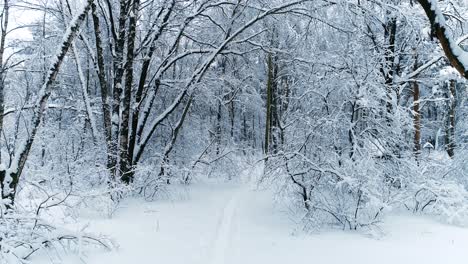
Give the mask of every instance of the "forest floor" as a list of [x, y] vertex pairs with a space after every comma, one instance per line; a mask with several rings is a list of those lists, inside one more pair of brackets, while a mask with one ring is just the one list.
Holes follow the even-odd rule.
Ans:
[[[80, 257], [70, 256], [62, 258], [63, 263], [72, 264], [84, 263], [95, 264], [197, 264], [246, 264], [309, 263], [328, 264], [341, 263], [354, 264], [415, 263], [435, 264], [446, 263], [451, 264], [468, 263], [468, 229], [445, 225], [426, 218], [411, 216], [388, 217], [381, 225], [378, 236], [372, 236], [357, 232], [332, 230], [309, 234], [301, 231], [286, 211], [272, 201], [270, 192], [258, 190], [249, 184], [229, 183], [196, 183], [170, 198], [153, 202], [147, 202], [140, 199], [131, 199], [124, 201], [111, 218], [83, 218], [79, 221], [89, 221], [89, 231], [110, 235], [120, 246], [115, 252], [88, 252]], [[32, 263], [44, 263], [37, 259]]]

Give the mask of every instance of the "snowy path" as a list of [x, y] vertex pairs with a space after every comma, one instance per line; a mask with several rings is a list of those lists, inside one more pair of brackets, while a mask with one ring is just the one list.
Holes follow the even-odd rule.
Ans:
[[228, 250], [229, 243], [231, 242], [232, 236], [232, 224], [235, 212], [238, 203], [243, 192], [238, 190], [229, 201], [226, 206], [223, 210], [222, 215], [220, 219], [220, 223], [218, 226], [216, 237], [213, 244], [213, 256], [210, 264], [221, 264], [225, 263], [225, 257]]
[[[340, 263], [355, 264], [382, 264], [409, 263], [438, 264], [442, 263], [457, 264], [468, 264], [468, 229], [459, 228], [440, 224], [420, 217], [392, 217], [381, 228], [386, 235], [379, 239], [373, 239], [358, 233], [338, 231], [332, 231], [309, 235], [292, 235], [293, 225], [287, 215], [271, 202], [271, 193], [256, 191], [249, 187], [236, 184], [199, 184], [191, 187], [187, 194], [189, 198], [149, 203], [139, 200], [130, 200], [125, 202], [112, 219], [88, 219], [91, 231], [112, 235], [121, 246], [118, 251], [107, 253], [97, 252], [89, 253], [81, 260], [75, 257], [64, 258], [62, 263], [69, 264], [87, 263], [92, 264], [238, 264], [255, 264], [266, 263], [270, 264], [297, 263], [336, 264]], [[34, 261], [33, 264], [51, 263], [47, 262]]]

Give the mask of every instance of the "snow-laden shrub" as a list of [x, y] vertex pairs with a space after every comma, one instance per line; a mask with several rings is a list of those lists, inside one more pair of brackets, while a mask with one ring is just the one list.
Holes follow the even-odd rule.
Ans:
[[29, 263], [29, 260], [33, 255], [45, 253], [52, 259], [60, 257], [62, 253], [71, 252], [81, 254], [83, 250], [97, 247], [109, 250], [114, 249], [114, 244], [107, 238], [85, 232], [86, 226], [72, 229], [63, 227], [63, 223], [59, 224], [48, 221], [47, 218], [41, 216], [40, 212], [58, 204], [52, 198], [41, 202], [39, 206], [33, 210], [28, 210], [18, 207], [13, 210], [7, 210], [6, 205], [8, 201], [4, 201], [0, 205], [0, 263], [11, 264], [18, 264]]
[[404, 206], [416, 213], [432, 215], [444, 222], [464, 226], [468, 225], [468, 192], [466, 188], [466, 176], [468, 172], [466, 165], [467, 163], [463, 151], [460, 151], [454, 159], [450, 159], [443, 155], [433, 155], [438, 157], [438, 160], [429, 159], [421, 163], [420, 169], [411, 180], [407, 189], [408, 196]]
[[135, 181], [129, 186], [121, 186], [128, 189], [127, 195], [143, 196], [147, 200], [168, 199], [183, 195], [182, 193], [178, 193], [177, 188], [170, 188], [174, 185], [188, 185], [193, 182], [209, 180], [219, 181], [239, 181], [251, 175], [244, 175], [260, 157], [255, 153], [249, 153], [235, 148], [227, 149], [220, 149], [219, 154], [213, 146], [207, 145], [204, 151], [192, 156], [189, 161], [182, 161], [176, 157], [168, 159], [166, 164], [159, 159], [149, 160], [139, 165], [135, 174]]
[[455, 181], [428, 179], [419, 185], [411, 202], [414, 213], [415, 212], [433, 215], [442, 221], [450, 224], [463, 225], [468, 225], [468, 193], [465, 188]]
[[101, 165], [96, 165], [99, 155], [92, 155], [97, 149], [83, 144], [79, 137], [73, 137], [74, 133], [67, 135], [58, 130], [54, 136], [64, 140], [50, 140], [51, 144], [47, 145], [35, 145], [33, 152], [44, 153], [40, 155], [34, 155], [28, 162], [27, 169], [23, 175], [17, 193], [14, 208], [6, 211], [6, 201], [0, 205], [0, 263], [7, 264], [29, 263], [29, 259], [37, 255], [47, 256], [51, 258], [51, 262], [60, 263], [57, 259], [68, 252], [81, 253], [96, 247], [108, 249], [115, 248], [110, 239], [104, 236], [88, 233], [85, 226], [78, 226], [76, 219], [83, 213], [91, 213], [106, 217], [112, 214], [116, 203], [109, 198], [115, 191], [107, 186], [108, 177]]
[[407, 211], [417, 214], [430, 215], [446, 223], [466, 226], [468, 222], [468, 192], [464, 184], [466, 180], [462, 175], [466, 175], [466, 164], [462, 161], [461, 152], [459, 158], [451, 159], [447, 157], [443, 160], [423, 159], [419, 162], [409, 159], [405, 160], [374, 158], [341, 161], [341, 166], [332, 167], [333, 158], [317, 158], [315, 162], [297, 153], [293, 154], [280, 153], [274, 157], [270, 157], [266, 163], [265, 176], [282, 191], [280, 200], [288, 200], [294, 206], [296, 214], [302, 216], [303, 224], [309, 229], [315, 229], [326, 226], [333, 226], [344, 229], [350, 229], [371, 228], [379, 223], [386, 214]]
[[396, 205], [397, 200], [402, 198], [397, 195], [398, 191], [404, 183], [403, 179], [387, 173], [392, 165], [390, 161], [379, 159], [364, 159], [356, 161], [348, 161], [336, 167], [331, 167], [329, 162], [313, 162], [297, 154], [269, 159], [267, 163], [266, 172], [275, 183], [279, 183], [278, 176], [283, 179], [279, 185], [282, 194], [292, 200], [294, 205], [302, 210], [304, 217], [305, 224], [310, 227], [315, 228], [325, 225], [330, 225], [345, 229], [358, 229], [364, 227], [370, 227], [380, 222], [382, 215]]

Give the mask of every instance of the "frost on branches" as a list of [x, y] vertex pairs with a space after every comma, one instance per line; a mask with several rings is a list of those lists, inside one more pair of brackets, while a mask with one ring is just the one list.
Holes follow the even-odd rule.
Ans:
[[[112, 234], [99, 235], [87, 233], [100, 218], [119, 217], [123, 207], [150, 202], [189, 200], [193, 184], [210, 195], [202, 186], [212, 184], [222, 189], [228, 184], [245, 187], [249, 184], [276, 190], [273, 200], [292, 209], [291, 217], [307, 229], [336, 228], [358, 232], [377, 229], [393, 214], [425, 215], [456, 225], [468, 225], [467, 163], [468, 127], [467, 51], [468, 39], [466, 35], [468, 7], [466, 1], [438, 2], [434, 0], [403, 1], [255, 0], [226, 1], [222, 0], [105, 0], [64, 0], [33, 2], [3, 0], [0, 15], [0, 210], [0, 263], [27, 263], [49, 254], [53, 262], [68, 251], [83, 255], [91, 248], [113, 249]], [[130, 233], [140, 215], [131, 214], [132, 227], [121, 231]], [[234, 215], [234, 203], [228, 202], [227, 211]], [[7, 18], [12, 14], [22, 23]], [[283, 211], [272, 205], [271, 210]]]

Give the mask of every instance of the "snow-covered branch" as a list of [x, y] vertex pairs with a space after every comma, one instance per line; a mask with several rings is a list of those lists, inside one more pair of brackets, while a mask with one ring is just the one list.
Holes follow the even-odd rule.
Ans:
[[448, 31], [446, 24], [446, 20], [439, 7], [438, 8], [437, 0], [418, 0], [425, 12], [431, 24], [435, 31], [435, 33], [440, 42], [445, 54], [453, 67], [463, 76], [468, 79], [468, 52], [463, 50], [458, 44], [452, 37]]

